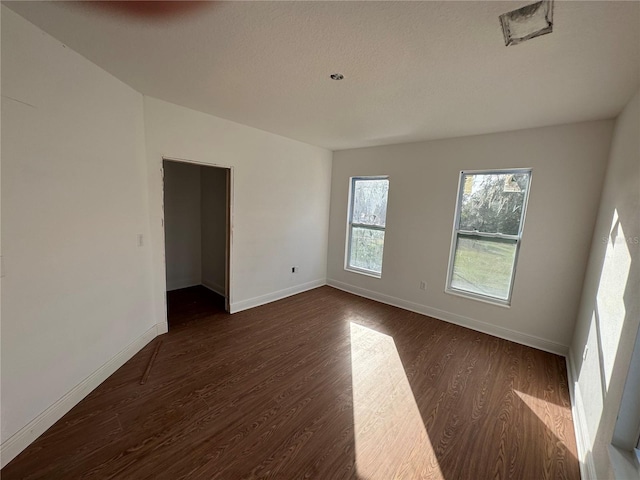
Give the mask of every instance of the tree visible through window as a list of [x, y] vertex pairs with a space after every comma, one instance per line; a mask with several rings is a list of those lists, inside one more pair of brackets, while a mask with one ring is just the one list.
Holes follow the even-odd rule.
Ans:
[[349, 222], [348, 243], [345, 268], [377, 276], [381, 276], [386, 219], [389, 180], [385, 177], [353, 177], [351, 181], [349, 215]]
[[485, 297], [503, 303], [510, 303], [512, 283], [521, 236], [528, 195], [531, 173], [530, 169], [505, 171], [461, 172], [458, 202], [457, 206], [447, 288], [451, 291], [464, 292], [473, 296]]

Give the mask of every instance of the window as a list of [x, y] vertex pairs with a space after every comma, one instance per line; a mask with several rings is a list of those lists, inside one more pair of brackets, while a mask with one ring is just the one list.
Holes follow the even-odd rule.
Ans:
[[446, 291], [506, 305], [510, 304], [513, 281], [524, 221], [531, 175], [531, 169], [470, 172], [461, 172]]
[[350, 188], [350, 201], [348, 219], [348, 236], [345, 269], [378, 277], [381, 277], [386, 220], [387, 204], [389, 181], [387, 177], [352, 177]]

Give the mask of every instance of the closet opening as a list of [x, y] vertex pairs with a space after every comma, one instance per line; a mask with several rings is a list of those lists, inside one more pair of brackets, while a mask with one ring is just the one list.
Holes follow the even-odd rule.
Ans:
[[231, 198], [232, 172], [231, 168], [165, 158], [163, 162], [163, 222], [165, 241], [165, 250], [167, 317], [169, 329], [175, 328], [183, 324], [215, 316], [228, 314], [230, 309]]

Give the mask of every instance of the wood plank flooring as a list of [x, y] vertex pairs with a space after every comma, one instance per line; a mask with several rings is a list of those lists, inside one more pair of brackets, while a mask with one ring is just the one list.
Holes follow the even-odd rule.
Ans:
[[169, 328], [171, 330], [182, 324], [196, 320], [213, 316], [220, 313], [224, 313], [224, 297], [200, 285], [167, 292], [167, 309]]
[[325, 287], [320, 288], [231, 316], [211, 308], [205, 316], [186, 305], [170, 305], [175, 328], [161, 337], [163, 341], [146, 384], [139, 384], [154, 349], [154, 340], [1, 471], [2, 479], [267, 479], [360, 479], [364, 480], [417, 479], [580, 479], [564, 358]]

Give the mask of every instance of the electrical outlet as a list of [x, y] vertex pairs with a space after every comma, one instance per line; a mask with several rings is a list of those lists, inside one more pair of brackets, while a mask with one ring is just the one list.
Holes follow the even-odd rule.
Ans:
[[427, 285], [425, 281], [420, 281], [419, 284], [419, 288], [424, 291], [426, 291]]

